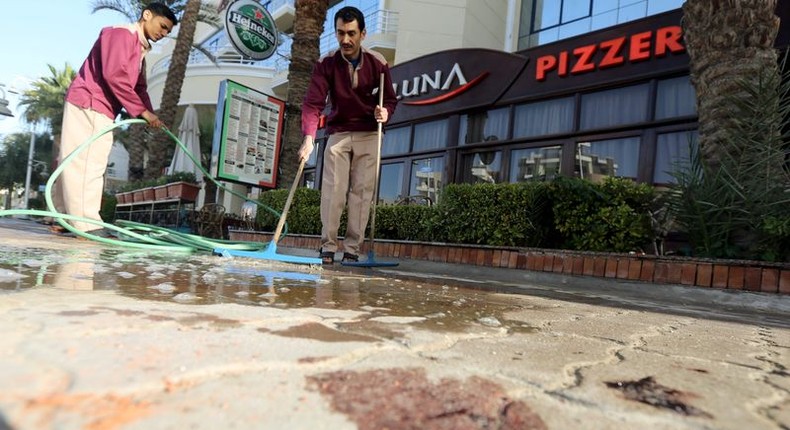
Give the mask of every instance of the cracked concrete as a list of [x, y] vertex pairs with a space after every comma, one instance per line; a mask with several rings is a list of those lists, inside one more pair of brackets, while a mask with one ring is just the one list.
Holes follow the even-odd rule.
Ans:
[[681, 429], [790, 429], [790, 300], [786, 297], [560, 277], [533, 277], [525, 273], [403, 261], [396, 271], [298, 269], [304, 279], [287, 280], [265, 274], [292, 269], [205, 256], [147, 257], [139, 254], [114, 253], [100, 245], [50, 236], [33, 222], [0, 219], [0, 240], [6, 245], [0, 268], [24, 275], [0, 277], [0, 429], [167, 429], [171, 428], [426, 429], [626, 428]]

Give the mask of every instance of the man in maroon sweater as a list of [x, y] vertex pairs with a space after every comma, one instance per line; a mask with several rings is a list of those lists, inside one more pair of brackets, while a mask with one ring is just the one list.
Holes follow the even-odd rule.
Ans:
[[[66, 94], [62, 127], [62, 135], [58, 158], [59, 164], [89, 138], [101, 130], [111, 126], [116, 116], [124, 109], [133, 117], [143, 118], [153, 127], [161, 127], [162, 123], [154, 113], [148, 94], [143, 59], [151, 48], [149, 40], [158, 41], [171, 31], [177, 20], [171, 9], [161, 3], [150, 3], [142, 12], [138, 22], [127, 25], [103, 28], [98, 38]], [[55, 207], [60, 212], [101, 222], [99, 213], [103, 187], [103, 178], [113, 142], [113, 133], [107, 133], [79, 153], [62, 172], [54, 192]], [[81, 231], [103, 236], [108, 235], [94, 223], [71, 221], [72, 226]]]
[[[377, 142], [378, 122], [385, 123], [394, 112], [397, 101], [386, 60], [379, 54], [360, 47], [366, 33], [364, 16], [356, 7], [343, 7], [334, 16], [336, 35], [340, 49], [327, 54], [316, 63], [302, 107], [302, 129], [304, 141], [299, 151], [300, 161], [308, 158], [314, 149], [314, 141], [320, 115], [329, 101], [332, 108], [327, 118], [327, 132], [329, 136], [324, 155], [321, 194], [321, 217], [322, 225], [321, 256], [324, 264], [332, 264], [338, 248], [337, 236], [340, 219], [348, 197], [348, 221], [343, 246], [343, 261], [357, 261], [360, 247], [368, 221], [375, 184], [375, 171], [378, 153]], [[384, 108], [377, 106], [380, 74], [384, 74]]]

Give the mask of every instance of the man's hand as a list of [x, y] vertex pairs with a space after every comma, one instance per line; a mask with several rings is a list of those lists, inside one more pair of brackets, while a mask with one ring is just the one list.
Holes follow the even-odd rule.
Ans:
[[303, 138], [304, 139], [303, 143], [299, 149], [298, 154], [298, 158], [300, 163], [304, 160], [308, 159], [314, 149], [313, 137], [308, 135]]
[[388, 111], [387, 109], [380, 106], [376, 106], [374, 113], [374, 116], [377, 122], [384, 123], [386, 123], [388, 119]]
[[151, 112], [147, 110], [141, 114], [141, 117], [147, 121], [149, 126], [155, 128], [160, 128], [164, 125], [162, 121], [158, 118], [158, 116]]

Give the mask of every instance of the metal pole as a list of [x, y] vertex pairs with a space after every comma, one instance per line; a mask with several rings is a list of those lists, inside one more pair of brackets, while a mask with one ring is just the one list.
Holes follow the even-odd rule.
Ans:
[[24, 209], [29, 209], [30, 184], [32, 171], [34, 151], [35, 147], [35, 132], [34, 128], [31, 128], [31, 135], [29, 149], [29, 153], [28, 157], [27, 166], [25, 186]]

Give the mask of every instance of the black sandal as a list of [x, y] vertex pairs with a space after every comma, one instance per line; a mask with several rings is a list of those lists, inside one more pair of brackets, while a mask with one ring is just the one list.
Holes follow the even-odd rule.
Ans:
[[344, 253], [342, 260], [344, 262], [358, 262], [359, 258], [358, 255], [353, 254], [349, 253]]
[[334, 263], [334, 252], [321, 252], [320, 255], [322, 262], [322, 264], [326, 265], [330, 265]]

